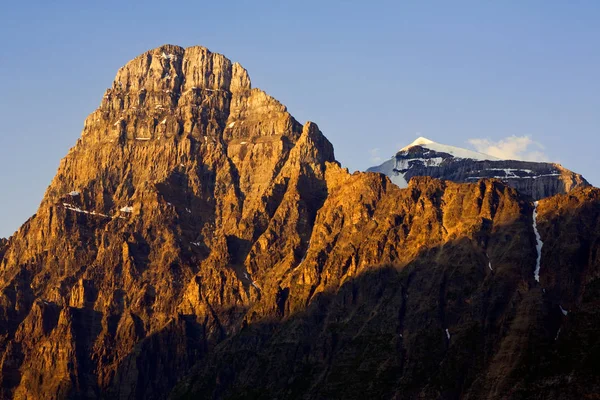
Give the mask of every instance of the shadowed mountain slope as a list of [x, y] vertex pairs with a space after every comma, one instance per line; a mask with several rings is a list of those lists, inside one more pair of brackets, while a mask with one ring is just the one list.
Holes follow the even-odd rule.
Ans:
[[[350, 173], [335, 161], [333, 147], [314, 123], [299, 124], [280, 103], [251, 85], [247, 72], [239, 65], [202, 47], [183, 48], [167, 45], [142, 54], [120, 69], [98, 108], [86, 120], [81, 138], [64, 158], [37, 211], [9, 240], [0, 243], [0, 398], [75, 399], [254, 398], [356, 398], [363, 394], [376, 398], [580, 398], [597, 392], [592, 366], [597, 346], [598, 251], [600, 192], [586, 187], [540, 201], [534, 226], [534, 204], [516, 190], [495, 179], [462, 184], [418, 176], [402, 190], [381, 173]], [[536, 282], [536, 228], [542, 240], [540, 280]]]

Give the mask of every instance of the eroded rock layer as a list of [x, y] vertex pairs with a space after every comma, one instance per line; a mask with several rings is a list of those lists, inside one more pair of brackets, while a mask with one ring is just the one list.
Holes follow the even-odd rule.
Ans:
[[533, 278], [537, 255], [530, 200], [496, 179], [463, 184], [414, 177], [404, 190], [379, 173], [350, 173], [336, 163], [332, 146], [313, 123], [299, 124], [278, 101], [252, 86], [244, 68], [202, 47], [183, 48], [167, 45], [143, 54], [121, 68], [98, 109], [87, 118], [81, 138], [64, 159], [37, 212], [7, 241], [0, 241], [0, 397], [20, 399], [107, 398], [134, 399], [209, 398], [580, 398], [599, 389], [591, 368], [598, 343], [597, 307], [600, 192], [590, 187], [539, 202], [537, 228], [544, 242], [539, 283]]

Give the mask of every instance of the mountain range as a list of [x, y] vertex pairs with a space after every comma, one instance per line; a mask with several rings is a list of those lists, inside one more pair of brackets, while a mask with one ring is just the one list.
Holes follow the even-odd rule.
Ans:
[[457, 147], [439, 144], [426, 138], [421, 137], [399, 151], [389, 160], [380, 165], [368, 169], [368, 171], [384, 173], [395, 183], [400, 187], [406, 187], [409, 179], [414, 176], [427, 176], [459, 182], [472, 183], [482, 179], [498, 179], [526, 194], [537, 200], [561, 193], [567, 193], [574, 189], [591, 185], [582, 176], [563, 167], [559, 164], [542, 162], [532, 162], [516, 160], [502, 160], [489, 155]]
[[600, 351], [600, 192], [580, 176], [554, 164], [498, 160], [420, 139], [371, 172], [349, 172], [336, 161], [333, 147], [314, 122], [298, 123], [280, 102], [253, 86], [244, 67], [200, 46], [186, 48], [165, 45], [141, 54], [120, 69], [97, 109], [86, 118], [80, 139], [63, 159], [36, 212], [11, 238], [0, 240], [0, 399], [569, 399], [596, 398], [600, 392], [597, 370]]

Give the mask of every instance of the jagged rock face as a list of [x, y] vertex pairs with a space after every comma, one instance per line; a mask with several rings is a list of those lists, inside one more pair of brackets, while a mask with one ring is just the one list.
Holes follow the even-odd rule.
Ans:
[[6, 249], [8, 245], [8, 240], [4, 238], [0, 238], [0, 258], [3, 256]]
[[[287, 257], [307, 241], [317, 211], [326, 195], [324, 180], [325, 163], [334, 161], [333, 148], [315, 124], [299, 125], [279, 102], [251, 86], [245, 69], [202, 47], [165, 46], [139, 56], [120, 70], [98, 109], [87, 118], [81, 138], [61, 163], [37, 213], [13, 236], [0, 265], [0, 302], [3, 396], [18, 398], [56, 398], [64, 395], [94, 397], [104, 393], [120, 397], [160, 398], [212, 344], [240, 325], [248, 308], [261, 298], [260, 277], [269, 266], [257, 260], [276, 258], [269, 247], [275, 239], [282, 258]], [[143, 366], [145, 357], [155, 357], [157, 345], [170, 350]], [[283, 226], [288, 236], [272, 238], [273, 226]]]
[[[417, 176], [426, 176], [458, 182], [472, 183], [482, 179], [499, 179], [536, 200], [553, 196], [557, 194], [567, 193], [576, 188], [591, 186], [582, 176], [554, 163], [520, 161], [516, 160], [501, 160], [481, 154], [480, 158], [469, 158], [469, 153], [462, 157], [442, 151], [444, 147], [454, 148], [450, 146], [439, 145], [424, 138], [419, 138], [416, 145], [410, 145], [401, 150], [391, 159], [378, 166], [371, 168], [367, 171], [384, 173], [400, 186], [404, 187], [411, 178]], [[436, 150], [433, 146], [441, 148]], [[477, 157], [478, 153], [472, 152]]]
[[[299, 125], [279, 102], [251, 86], [244, 68], [202, 47], [163, 46], [139, 56], [121, 69], [99, 108], [87, 118], [81, 138], [63, 161], [38, 210], [9, 241], [0, 242], [0, 397], [20, 399], [105, 398], [138, 399], [185, 398], [490, 398], [579, 398], [598, 389], [590, 374], [590, 362], [573, 357], [564, 349], [575, 348], [577, 357], [597, 344], [597, 297], [600, 193], [595, 189], [576, 190], [572, 195], [543, 200], [538, 207], [538, 230], [544, 242], [540, 284], [533, 279], [537, 256], [532, 203], [516, 190], [492, 179], [464, 185], [425, 177], [411, 179], [407, 189], [400, 189], [381, 174], [349, 172], [336, 164], [332, 146], [313, 123]], [[576, 381], [576, 391], [565, 393], [564, 380]], [[563, 316], [559, 304], [570, 310]]]
[[483, 181], [477, 184], [457, 184], [425, 178], [412, 179], [404, 191], [372, 175], [357, 174], [335, 179], [317, 219], [306, 257], [293, 273], [298, 283], [290, 285], [290, 299], [296, 291], [312, 301], [278, 322], [267, 319], [247, 327], [218, 346], [175, 391], [171, 398], [332, 398], [549, 399], [582, 399], [600, 390], [595, 377], [599, 318], [597, 293], [599, 285], [600, 191], [590, 188], [539, 202], [538, 229], [545, 242], [542, 253], [541, 284], [535, 283], [534, 272], [536, 253], [532, 219], [533, 207], [513, 189], [496, 182]]

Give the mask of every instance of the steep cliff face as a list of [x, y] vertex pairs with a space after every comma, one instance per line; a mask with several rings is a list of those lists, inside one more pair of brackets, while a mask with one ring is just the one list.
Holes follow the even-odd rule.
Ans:
[[537, 200], [559, 194], [569, 192], [575, 188], [591, 186], [582, 176], [554, 163], [532, 162], [513, 160], [501, 160], [491, 156], [451, 146], [442, 145], [424, 138], [419, 138], [415, 142], [399, 151], [393, 158], [376, 167], [372, 167], [367, 171], [384, 173], [395, 183], [401, 187], [405, 187], [408, 181], [415, 176], [427, 176], [459, 182], [471, 183], [483, 179], [495, 178], [500, 180]]
[[[460, 185], [427, 177], [413, 178], [404, 190], [379, 173], [350, 173], [335, 162], [332, 146], [313, 123], [298, 124], [280, 103], [252, 86], [244, 68], [201, 47], [164, 46], [138, 56], [120, 70], [98, 109], [87, 118], [82, 136], [62, 162], [36, 214], [7, 241], [0, 242], [0, 398], [26, 399], [99, 398], [145, 399], [176, 398], [341, 398], [370, 397], [409, 398], [514, 398], [530, 396], [534, 387], [539, 398], [566, 398], [593, 393], [590, 362], [573, 357], [564, 349], [598, 345], [594, 324], [597, 295], [600, 193], [590, 188], [540, 201], [534, 225], [534, 205], [518, 191], [495, 179]], [[535, 281], [537, 231], [543, 241], [539, 283]], [[560, 392], [565, 378], [577, 382], [577, 392]]]
[[8, 247], [8, 240], [4, 238], [0, 238], [0, 258], [3, 256], [5, 252], [7, 247]]
[[263, 319], [222, 342], [174, 392], [171, 398], [322, 398], [559, 399], [585, 398], [598, 392], [595, 357], [600, 340], [597, 334], [600, 225], [600, 192], [596, 189], [579, 189], [571, 195], [541, 201], [538, 207], [537, 227], [543, 242], [539, 284], [534, 277], [537, 256], [532, 204], [501, 182], [485, 181], [475, 184], [459, 184], [415, 177], [403, 191], [374, 175], [357, 174], [337, 180], [318, 215], [307, 256], [294, 272], [289, 291], [311, 299], [305, 308], [293, 310], [280, 320]]
[[[251, 89], [247, 72], [240, 66], [201, 47], [164, 46], [137, 57], [120, 70], [98, 109], [87, 118], [81, 138], [61, 163], [58, 172], [47, 191], [38, 211], [13, 237], [0, 266], [0, 302], [3, 396], [19, 398], [53, 398], [65, 395], [94, 397], [104, 393], [123, 397], [160, 398], [203, 353], [242, 322], [245, 314], [265, 293], [260, 280], [268, 267], [263, 259], [274, 260], [273, 246], [279, 250], [282, 263], [307, 243], [316, 214], [326, 194], [324, 180], [325, 163], [334, 161], [332, 146], [314, 124], [299, 125], [279, 102], [257, 89]], [[288, 235], [274, 238], [273, 226], [284, 226]]]

